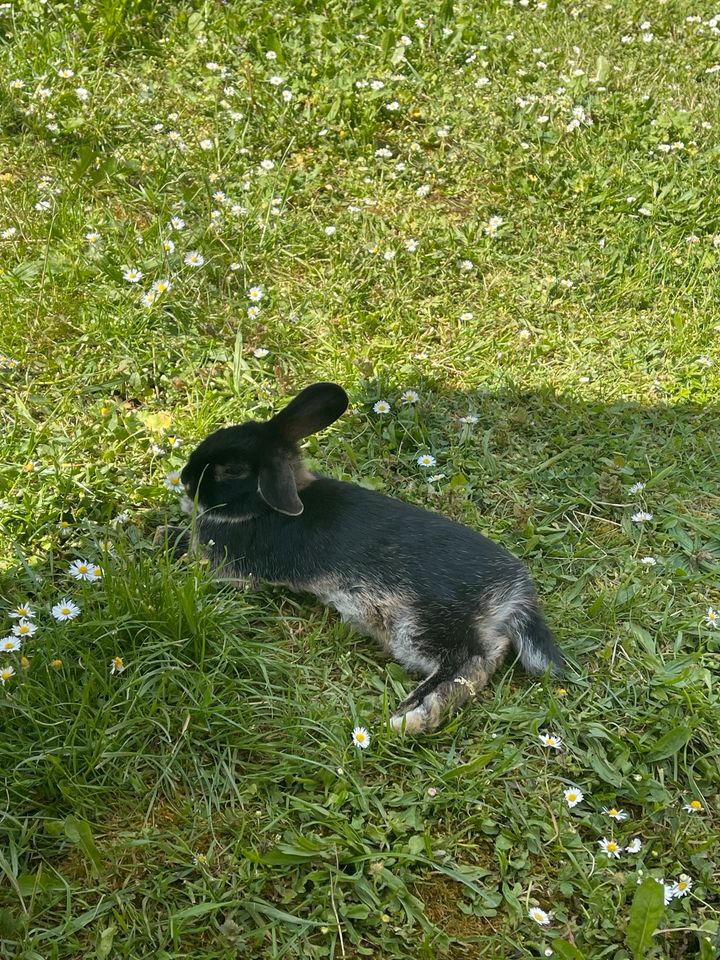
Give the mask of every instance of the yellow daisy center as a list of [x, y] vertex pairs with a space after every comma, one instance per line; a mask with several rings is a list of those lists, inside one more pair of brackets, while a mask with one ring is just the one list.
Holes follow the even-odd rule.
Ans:
[[697, 800], [692, 800], [689, 805], [695, 810], [702, 810], [703, 808], [701, 803]]
[[568, 800], [573, 801], [577, 799], [577, 794], [573, 793], [575, 792], [570, 792], [568, 795]]
[[618, 848], [618, 844], [613, 841], [612, 841], [607, 844], [607, 849], [611, 852], [615, 852]]

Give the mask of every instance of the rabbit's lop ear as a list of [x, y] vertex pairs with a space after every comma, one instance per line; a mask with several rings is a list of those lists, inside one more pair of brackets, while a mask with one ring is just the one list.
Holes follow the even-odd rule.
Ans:
[[268, 422], [284, 438], [291, 441], [297, 441], [330, 425], [344, 413], [349, 403], [348, 395], [339, 385], [328, 382], [320, 382], [305, 388], [279, 413]]
[[298, 495], [292, 462], [287, 457], [275, 457], [268, 465], [261, 468], [259, 472], [258, 483], [258, 491], [263, 500], [273, 509], [281, 513], [291, 516], [297, 516], [303, 513], [304, 506]]

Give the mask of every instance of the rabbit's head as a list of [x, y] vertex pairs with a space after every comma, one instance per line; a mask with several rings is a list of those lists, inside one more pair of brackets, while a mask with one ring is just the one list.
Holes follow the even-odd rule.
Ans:
[[298, 495], [298, 485], [311, 479], [302, 465], [297, 445], [299, 440], [326, 427], [342, 415], [348, 404], [347, 394], [339, 385], [323, 382], [305, 388], [279, 413], [267, 422], [250, 421], [244, 424], [219, 429], [208, 437], [194, 450], [182, 472], [181, 479], [188, 497], [197, 501], [203, 512], [212, 510], [225, 517], [243, 518], [261, 513], [269, 507], [281, 513], [296, 517], [303, 512], [303, 505]]

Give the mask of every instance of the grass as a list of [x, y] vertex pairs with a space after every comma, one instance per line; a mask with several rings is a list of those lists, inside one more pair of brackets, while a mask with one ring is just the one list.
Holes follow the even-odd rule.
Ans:
[[[437, 957], [714, 958], [720, 950], [718, 633], [707, 613], [720, 606], [718, 507], [720, 274], [718, 24], [711, 4], [501, 3], [254, 4], [28, 2], [0, 13], [0, 354], [0, 635], [11, 633], [10, 609], [30, 600], [39, 630], [0, 664], [16, 671], [1, 687], [0, 949], [9, 958]], [[164, 481], [198, 440], [219, 425], [267, 415], [315, 378], [338, 380], [352, 395], [349, 414], [306, 446], [312, 466], [457, 518], [501, 541], [527, 561], [570, 667], [565, 684], [532, 680], [509, 664], [473, 704], [431, 736], [405, 741], [389, 733], [387, 719], [412, 680], [313, 601], [271, 588], [240, 592], [216, 587], [203, 563], [176, 563], [151, 545], [155, 527], [180, 515]], [[655, 878], [676, 881], [691, 876], [692, 889], [663, 908]], [[102, 580], [77, 583], [67, 571], [76, 557], [102, 565]], [[56, 623], [49, 609], [65, 597], [82, 607], [78, 619]], [[642, 850], [610, 859], [599, 848], [603, 837], [625, 847], [637, 836]], [[356, 723], [371, 731], [371, 747], [359, 752], [349, 737]], [[561, 752], [541, 747], [539, 732], [562, 736]], [[248, 313], [252, 285], [263, 288], [259, 314]], [[572, 786], [585, 795], [571, 810], [563, 795]], [[546, 926], [528, 916], [535, 906], [552, 914]], [[618, 823], [602, 811], [615, 806], [629, 815]], [[142, 300], [163, 279], [171, 288]]]

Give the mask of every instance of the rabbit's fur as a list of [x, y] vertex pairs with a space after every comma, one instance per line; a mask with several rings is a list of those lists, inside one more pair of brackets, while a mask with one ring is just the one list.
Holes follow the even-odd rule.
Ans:
[[[394, 728], [415, 734], [436, 728], [445, 714], [479, 691], [511, 649], [530, 673], [560, 672], [563, 659], [543, 618], [529, 574], [521, 561], [477, 532], [441, 516], [356, 485], [313, 474], [304, 466], [297, 444], [300, 439], [329, 425], [344, 413], [349, 399], [342, 388], [330, 382], [310, 385], [268, 423], [250, 422], [217, 430], [197, 447], [180, 475], [186, 491], [185, 508], [197, 507], [192, 539], [225, 578], [244, 581], [251, 578], [309, 593], [338, 610], [343, 619], [376, 638], [391, 657], [425, 679], [398, 707], [391, 721]], [[190, 544], [189, 534], [166, 527], [158, 535], [177, 534], [176, 552], [183, 552]]]

